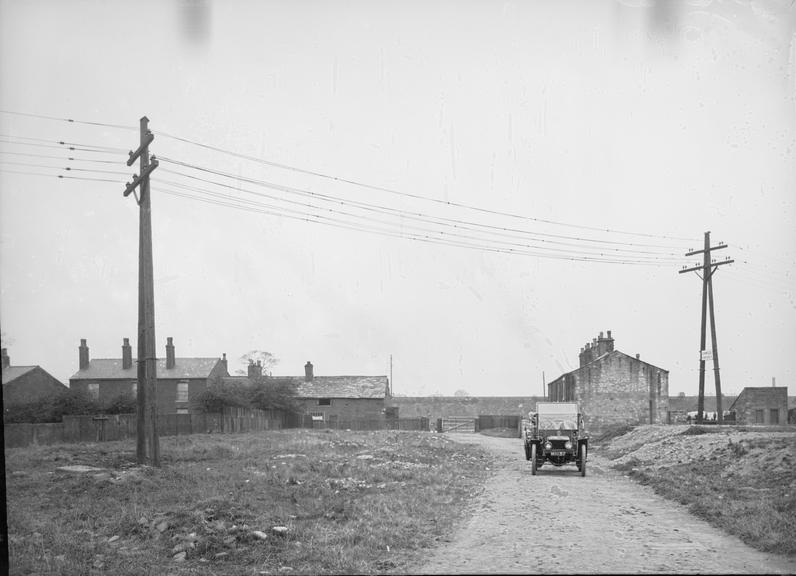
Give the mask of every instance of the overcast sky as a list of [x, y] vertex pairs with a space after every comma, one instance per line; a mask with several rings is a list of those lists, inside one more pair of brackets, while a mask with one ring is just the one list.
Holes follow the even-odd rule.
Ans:
[[[318, 375], [389, 374], [392, 354], [395, 394], [541, 395], [543, 373], [547, 381], [577, 367], [580, 346], [611, 329], [618, 349], [670, 371], [670, 393], [697, 394], [701, 283], [694, 273], [678, 275], [688, 249], [701, 247], [704, 232], [729, 245], [714, 256], [736, 260], [715, 273], [714, 288], [723, 391], [733, 394], [748, 386], [788, 385], [796, 395], [796, 98], [796, 14], [791, 1], [525, 1], [127, 2], [0, 0], [0, 327], [13, 365], [39, 365], [64, 382], [78, 369], [78, 340], [86, 338], [93, 358], [120, 357], [123, 336], [137, 342], [138, 207], [121, 192], [137, 167], [126, 168], [127, 150], [137, 148], [139, 117], [148, 116], [160, 165], [152, 177], [156, 336], [159, 356], [172, 336], [178, 357], [229, 357], [232, 372], [241, 354], [265, 349], [280, 359], [273, 374], [298, 376], [309, 359]], [[69, 152], [58, 141], [79, 143], [83, 149]]]

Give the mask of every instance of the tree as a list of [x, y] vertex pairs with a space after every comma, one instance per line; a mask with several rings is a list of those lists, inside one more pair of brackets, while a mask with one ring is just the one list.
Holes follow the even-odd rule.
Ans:
[[297, 397], [296, 383], [289, 379], [272, 378], [263, 376], [255, 379], [249, 391], [249, 401], [252, 407], [262, 410], [279, 410], [287, 412], [296, 412], [300, 409]]
[[222, 384], [221, 382], [212, 384], [205, 390], [198, 394], [195, 400], [200, 410], [207, 413], [221, 413], [225, 407], [248, 407], [250, 394], [246, 386], [240, 383], [230, 383]]
[[[260, 361], [264, 373], [268, 374], [275, 365], [279, 363], [279, 359], [269, 352], [260, 350], [251, 350], [239, 358], [239, 362], [247, 366], [252, 363], [256, 363]], [[234, 372], [239, 375], [248, 375], [248, 371], [246, 367], [245, 369], [238, 369]]]
[[467, 391], [462, 389], [459, 389], [454, 392], [454, 396], [457, 397], [465, 397], [469, 396], [469, 395]]

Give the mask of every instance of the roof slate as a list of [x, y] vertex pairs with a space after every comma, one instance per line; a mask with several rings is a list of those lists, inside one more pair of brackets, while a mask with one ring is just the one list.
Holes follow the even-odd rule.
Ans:
[[668, 373], [669, 371], [654, 365], [650, 363], [625, 353], [618, 350], [612, 350], [614, 351], [607, 352], [603, 354], [586, 364], [563, 374], [550, 382], [554, 382], [570, 374], [572, 374], [580, 370], [598, 362], [610, 356], [615, 356], [620, 355], [647, 365], [664, 372]]
[[[197, 378], [207, 378], [220, 359], [216, 358], [175, 358], [175, 368], [166, 369], [166, 358], [157, 359], [157, 378], [162, 379], [169, 379], [178, 378], [182, 379]], [[122, 369], [122, 359], [92, 359], [87, 369], [77, 371], [69, 380], [84, 380], [137, 379], [137, 366], [135, 358], [131, 368]]]
[[2, 384], [4, 385], [20, 377], [36, 368], [38, 366], [10, 366], [2, 369]]
[[[283, 377], [273, 376], [273, 381], [290, 382], [296, 386], [296, 393], [299, 398], [336, 398], [365, 399], [382, 399], [386, 397], [388, 381], [387, 376], [315, 376], [311, 382], [306, 382], [304, 376]], [[239, 382], [247, 385], [251, 382], [244, 376], [231, 376], [222, 378], [224, 384]]]
[[315, 376], [311, 382], [306, 382], [304, 377], [294, 377], [297, 384], [297, 396], [301, 398], [359, 398], [382, 399], [386, 397], [388, 380], [386, 376]]

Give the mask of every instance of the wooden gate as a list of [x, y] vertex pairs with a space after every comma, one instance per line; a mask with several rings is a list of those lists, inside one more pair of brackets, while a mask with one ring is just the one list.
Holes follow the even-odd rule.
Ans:
[[475, 433], [475, 418], [467, 417], [449, 417], [441, 419], [442, 425], [442, 432], [450, 432]]

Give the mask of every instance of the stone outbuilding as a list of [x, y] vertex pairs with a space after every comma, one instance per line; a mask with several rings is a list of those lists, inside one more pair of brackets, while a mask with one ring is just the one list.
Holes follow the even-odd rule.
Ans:
[[735, 412], [736, 424], [754, 424], [777, 425], [788, 423], [788, 406], [787, 387], [771, 387], [745, 387], [730, 407], [730, 412]]
[[[167, 337], [166, 358], [158, 358], [156, 366], [157, 379], [156, 384], [156, 401], [158, 413], [164, 414], [177, 413], [191, 413], [199, 410], [195, 400], [197, 396], [213, 383], [220, 382], [223, 377], [228, 376], [226, 354], [221, 358], [204, 357], [196, 358], [176, 357], [172, 337]], [[136, 397], [138, 376], [137, 371], [137, 361], [133, 358], [131, 345], [128, 338], [123, 338], [122, 357], [109, 359], [90, 359], [89, 350], [85, 339], [81, 339], [79, 350], [79, 369], [70, 379], [70, 388], [83, 390], [100, 403], [107, 403], [121, 396], [129, 396]]]
[[343, 425], [347, 422], [384, 419], [386, 415], [386, 402], [390, 397], [389, 380], [387, 376], [315, 376], [313, 364], [308, 361], [305, 365], [305, 377], [291, 377], [296, 385], [296, 395], [303, 412], [315, 421], [324, 423], [332, 427]]
[[5, 406], [27, 403], [58, 395], [66, 391], [66, 386], [38, 365], [26, 366], [12, 366], [6, 348], [2, 348], [2, 382], [3, 402]]
[[640, 355], [631, 356], [615, 349], [610, 329], [604, 337], [603, 331], [579, 351], [579, 368], [560, 376], [547, 385], [548, 401], [574, 401], [579, 403], [587, 427], [592, 430], [599, 430], [611, 425], [626, 424], [655, 424], [666, 423], [669, 399], [668, 371], [640, 359]]

